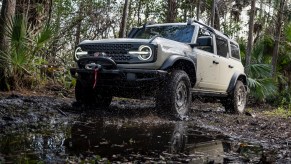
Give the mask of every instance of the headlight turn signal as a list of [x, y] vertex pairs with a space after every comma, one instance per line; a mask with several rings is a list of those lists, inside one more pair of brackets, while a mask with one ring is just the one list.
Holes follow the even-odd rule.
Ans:
[[146, 45], [141, 45], [138, 50], [139, 51], [129, 51], [129, 54], [133, 55], [137, 55], [139, 59], [144, 61], [148, 60], [152, 57], [153, 53], [151, 47], [150, 47]]
[[84, 51], [80, 48], [82, 47], [77, 47], [75, 51], [75, 52], [74, 56], [76, 61], [78, 61], [79, 60], [81, 56], [86, 55], [89, 53], [86, 51]]

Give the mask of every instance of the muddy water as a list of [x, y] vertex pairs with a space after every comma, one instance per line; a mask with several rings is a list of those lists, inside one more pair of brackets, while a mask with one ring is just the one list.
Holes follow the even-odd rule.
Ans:
[[192, 120], [181, 122], [171, 121], [160, 117], [149, 111], [153, 111], [154, 106], [151, 102], [141, 104], [138, 102], [129, 103], [122, 100], [114, 101], [109, 110], [84, 109], [80, 107], [75, 107], [70, 100], [66, 101], [57, 98], [34, 96], [36, 97], [29, 97], [14, 95], [0, 99], [0, 163], [97, 163], [105, 163], [109, 162], [116, 163], [166, 163], [164, 162], [174, 163], [257, 163], [264, 159], [263, 150], [260, 145], [254, 145], [247, 143], [242, 143], [236, 139], [228, 138], [218, 131], [212, 131], [207, 128], [198, 127], [195, 123], [200, 120]]
[[227, 163], [232, 162], [236, 163], [247, 162], [256, 162], [260, 161], [262, 154], [262, 148], [259, 146], [235, 142], [218, 134], [214, 134], [198, 127], [189, 122], [170, 122], [158, 124], [130, 122], [119, 119], [112, 120], [110, 119], [86, 119], [82, 118], [72, 123], [64, 122], [61, 124], [55, 124], [39, 125], [39, 127], [27, 127], [12, 131], [4, 135], [0, 135], [0, 163], [36, 163], [41, 161], [47, 163], [83, 162], [87, 163], [96, 162], [134, 162], [141, 163], [148, 162], [152, 163], [159, 162], [208, 163], [212, 162], [217, 163]]

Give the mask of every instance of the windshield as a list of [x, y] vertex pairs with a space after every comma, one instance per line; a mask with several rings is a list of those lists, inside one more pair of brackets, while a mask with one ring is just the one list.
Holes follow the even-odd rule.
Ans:
[[156, 35], [158, 35], [164, 38], [170, 39], [176, 41], [185, 43], [189, 43], [191, 42], [194, 30], [194, 26], [190, 25], [171, 25], [167, 26], [157, 26], [142, 28], [138, 30], [132, 38], [150, 39], [151, 38]]

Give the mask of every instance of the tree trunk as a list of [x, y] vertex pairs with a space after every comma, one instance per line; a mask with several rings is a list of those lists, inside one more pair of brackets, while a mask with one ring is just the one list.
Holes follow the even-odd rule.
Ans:
[[[1, 14], [0, 19], [0, 55], [4, 55], [1, 52], [5, 52], [4, 53], [8, 51], [10, 47], [9, 40], [7, 36], [7, 31], [4, 29], [11, 28], [7, 26], [11, 25], [11, 23], [7, 23], [14, 17], [15, 13], [16, 0], [3, 0], [2, 3]], [[7, 80], [5, 76], [5, 69], [2, 67], [0, 67], [0, 90], [7, 90], [8, 88], [6, 81]], [[4, 65], [7, 63], [1, 63], [1, 65], [4, 64]]]
[[[248, 40], [247, 49], [245, 63], [245, 68], [250, 65], [251, 59], [251, 55], [253, 44], [253, 38], [254, 24], [255, 8], [255, 6], [256, 0], [252, 0], [251, 7], [250, 15], [249, 26]], [[248, 71], [247, 69], [246, 72]]]
[[[80, 40], [81, 30], [82, 25], [82, 21], [83, 20], [79, 21], [76, 27], [75, 43], [75, 47], [79, 44]], [[83, 1], [80, 2], [78, 17], [80, 20], [83, 16], [82, 15], [83, 5]]]
[[285, 2], [285, 0], [281, 0], [280, 3], [279, 10], [277, 12], [277, 17], [276, 26], [275, 30], [276, 28], [275, 37], [275, 43], [273, 52], [272, 63], [272, 76], [275, 77], [276, 75], [277, 64], [279, 49], [280, 38], [282, 27], [283, 22], [282, 21], [283, 17], [283, 13]]
[[141, 15], [140, 17], [141, 10], [141, 6], [142, 4], [141, 0], [140, 0], [138, 4], [137, 18], [138, 21], [137, 22], [138, 26], [142, 25], [141, 24]]
[[215, 14], [214, 24], [214, 28], [220, 31], [220, 17], [219, 10], [217, 5], [215, 5], [215, 12], [214, 16]]
[[123, 10], [122, 22], [121, 23], [119, 35], [120, 38], [124, 38], [126, 34], [126, 28], [127, 24], [128, 12], [130, 1], [131, 0], [125, 0], [125, 2]]
[[168, 6], [166, 18], [166, 22], [169, 23], [175, 22], [175, 21], [177, 17], [177, 4], [176, 0], [168, 0], [168, 4], [167, 8]]
[[216, 0], [212, 0], [212, 5], [211, 18], [211, 26], [214, 27], [215, 14], [215, 10]]
[[197, 4], [196, 17], [197, 21], [199, 21], [200, 15], [200, 0], [197, 0]]

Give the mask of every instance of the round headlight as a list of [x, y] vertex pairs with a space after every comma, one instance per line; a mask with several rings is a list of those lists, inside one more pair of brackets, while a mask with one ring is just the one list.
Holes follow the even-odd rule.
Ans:
[[89, 53], [87, 52], [82, 50], [81, 47], [77, 47], [75, 51], [74, 58], [75, 56], [75, 60], [79, 60], [81, 56], [86, 55]]
[[139, 48], [140, 55], [137, 57], [141, 60], [149, 60], [152, 56], [153, 52], [152, 54], [152, 50], [149, 46], [145, 45], [141, 45]]

